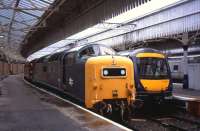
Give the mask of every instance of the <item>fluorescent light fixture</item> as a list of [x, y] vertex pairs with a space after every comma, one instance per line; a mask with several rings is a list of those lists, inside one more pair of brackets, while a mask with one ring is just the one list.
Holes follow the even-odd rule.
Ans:
[[0, 35], [0, 38], [4, 38], [4, 35]]

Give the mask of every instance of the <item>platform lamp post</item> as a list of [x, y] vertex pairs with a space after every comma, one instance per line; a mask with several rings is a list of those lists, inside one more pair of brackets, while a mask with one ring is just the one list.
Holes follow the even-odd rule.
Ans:
[[189, 45], [188, 33], [184, 33], [182, 38], [183, 48], [183, 55], [184, 55], [183, 59], [184, 73], [183, 85], [183, 89], [188, 89], [189, 87], [188, 72], [188, 43]]

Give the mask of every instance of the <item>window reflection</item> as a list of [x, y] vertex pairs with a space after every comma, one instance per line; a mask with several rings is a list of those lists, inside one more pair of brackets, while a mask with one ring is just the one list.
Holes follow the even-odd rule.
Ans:
[[100, 46], [101, 55], [115, 55], [115, 51], [110, 48], [104, 46]]

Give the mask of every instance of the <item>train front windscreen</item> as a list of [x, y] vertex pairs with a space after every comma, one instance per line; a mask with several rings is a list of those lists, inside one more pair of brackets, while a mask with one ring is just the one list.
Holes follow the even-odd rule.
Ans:
[[137, 66], [138, 72], [140, 76], [140, 79], [169, 79], [169, 75], [168, 70], [169, 72], [168, 65], [166, 59], [162, 58], [151, 58], [145, 57], [143, 58], [138, 58], [137, 61]]

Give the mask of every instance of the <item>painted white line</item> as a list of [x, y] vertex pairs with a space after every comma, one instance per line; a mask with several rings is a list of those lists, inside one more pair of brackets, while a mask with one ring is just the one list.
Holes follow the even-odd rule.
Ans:
[[108, 122], [124, 130], [128, 131], [132, 131], [132, 130], [120, 124], [110, 120], [102, 116], [95, 113], [80, 106], [71, 102], [72, 101], [69, 101], [60, 97], [59, 96], [47, 91], [36, 86], [29, 82], [24, 79], [25, 83], [39, 90], [44, 92], [57, 98], [62, 100], [63, 101], [68, 103], [76, 107], [89, 113], [95, 116]]
[[188, 97], [183, 96], [173, 95], [174, 98], [186, 101], [196, 101], [198, 99], [194, 98]]

